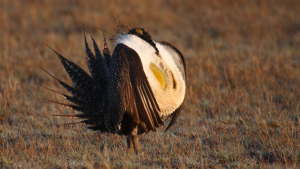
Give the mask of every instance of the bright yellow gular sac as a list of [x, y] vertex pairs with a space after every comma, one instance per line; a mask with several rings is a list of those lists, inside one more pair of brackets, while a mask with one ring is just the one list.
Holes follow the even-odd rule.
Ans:
[[166, 81], [165, 77], [163, 73], [155, 64], [151, 63], [150, 63], [149, 67], [152, 72], [161, 85], [164, 90], [166, 87]]

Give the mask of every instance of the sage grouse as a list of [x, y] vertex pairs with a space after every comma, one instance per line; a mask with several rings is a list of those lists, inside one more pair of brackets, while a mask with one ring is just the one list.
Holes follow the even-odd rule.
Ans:
[[104, 45], [103, 56], [92, 36], [91, 37], [94, 46], [95, 56], [91, 51], [84, 35], [87, 64], [91, 75], [90, 75], [81, 68], [58, 53], [54, 51], [60, 60], [72, 81], [74, 86], [73, 87], [57, 79], [47, 72], [50, 75], [55, 79], [67, 90], [72, 94], [72, 96], [56, 93], [75, 104], [65, 104], [52, 101], [53, 102], [73, 109], [83, 113], [74, 115], [57, 115], [59, 116], [81, 118], [84, 120], [77, 123], [85, 123], [91, 130], [99, 130], [104, 133], [114, 133], [127, 136], [128, 149], [134, 148], [137, 153], [141, 151], [137, 136], [145, 132], [154, 131], [163, 124], [169, 117], [171, 119], [166, 129], [167, 130], [174, 124], [181, 110], [185, 98], [186, 84], [185, 63], [184, 58], [179, 50], [167, 42], [157, 42], [153, 41], [149, 33], [143, 28], [135, 28], [126, 33], [122, 33], [116, 36], [116, 46], [111, 57], [109, 50], [105, 41]]

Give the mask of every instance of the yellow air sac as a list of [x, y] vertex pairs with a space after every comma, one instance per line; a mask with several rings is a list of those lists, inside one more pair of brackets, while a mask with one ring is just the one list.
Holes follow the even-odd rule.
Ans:
[[154, 75], [157, 79], [161, 85], [164, 90], [166, 87], [166, 81], [165, 77], [163, 73], [155, 64], [151, 63], [150, 63], [149, 67], [151, 71], [152, 71]]

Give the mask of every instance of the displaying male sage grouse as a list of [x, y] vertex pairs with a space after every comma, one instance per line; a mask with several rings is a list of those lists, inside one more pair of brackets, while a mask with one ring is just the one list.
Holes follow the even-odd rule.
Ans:
[[154, 131], [159, 127], [163, 125], [168, 118], [171, 118], [170, 122], [166, 129], [167, 130], [174, 124], [181, 110], [185, 95], [186, 88], [185, 79], [185, 62], [183, 56], [179, 50], [170, 44], [164, 41], [159, 43], [153, 41], [150, 35], [145, 29], [139, 28], [135, 28], [126, 33], [119, 34], [116, 38], [117, 43], [112, 55], [104, 42], [103, 57], [95, 41], [91, 36], [95, 52], [95, 56], [91, 51], [84, 35], [87, 59], [87, 63], [91, 76], [81, 68], [58, 53], [54, 51], [60, 60], [71, 79], [73, 83], [74, 87], [68, 85], [52, 76], [66, 89], [72, 94], [72, 96], [56, 93], [73, 103], [72, 105], [53, 102], [68, 107], [83, 113], [75, 115], [59, 115], [57, 116], [76, 117], [84, 119], [81, 123], [87, 124], [90, 129], [103, 132], [114, 133], [127, 136], [127, 143], [129, 149], [135, 148], [136, 152], [141, 152], [138, 142], [137, 136], [145, 132]]

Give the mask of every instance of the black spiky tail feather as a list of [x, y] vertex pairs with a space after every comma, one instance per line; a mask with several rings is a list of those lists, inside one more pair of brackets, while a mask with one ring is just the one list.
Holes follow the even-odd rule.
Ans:
[[111, 55], [108, 47], [107, 46], [106, 37], [105, 39], [105, 34], [103, 31], [104, 43], [104, 48], [103, 53], [107, 67], [109, 68], [110, 66], [111, 59]]
[[91, 51], [87, 42], [85, 33], [84, 31], [85, 50], [85, 52], [89, 59], [87, 59], [87, 65], [96, 84], [100, 86], [102, 88], [104, 88], [108, 81], [109, 71], [105, 61], [102, 55], [100, 50], [97, 45], [97, 44], [91, 34], [91, 38], [93, 42], [94, 49], [96, 56], [95, 58], [94, 54]]
[[[66, 104], [48, 100], [46, 100], [81, 112], [84, 114], [70, 115], [55, 115], [58, 116], [75, 118], [73, 117], [83, 118], [87, 119], [76, 123], [68, 123], [71, 124], [87, 124], [90, 129], [96, 130], [100, 130], [103, 132], [107, 131], [106, 127], [104, 123], [103, 112], [105, 104], [103, 96], [103, 92], [106, 88], [109, 76], [109, 73], [107, 64], [107, 60], [104, 59], [95, 41], [91, 35], [96, 56], [94, 56], [90, 49], [86, 40], [86, 36], [84, 35], [85, 44], [87, 59], [87, 64], [92, 76], [91, 76], [81, 68], [74, 63], [70, 61], [57, 52], [47, 45], [51, 49], [53, 50], [60, 60], [72, 81], [74, 86], [75, 87], [70, 86], [56, 78], [44, 69], [39, 67], [56, 80], [66, 89], [73, 95], [70, 96], [56, 92], [46, 87], [49, 90], [63, 97], [74, 104]], [[105, 41], [105, 48], [108, 53], [102, 51], [105, 55], [111, 57]]]

